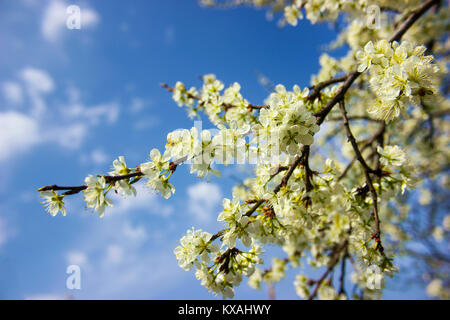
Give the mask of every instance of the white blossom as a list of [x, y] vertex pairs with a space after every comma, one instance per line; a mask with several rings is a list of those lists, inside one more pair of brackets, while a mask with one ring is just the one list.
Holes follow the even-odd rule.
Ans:
[[60, 211], [64, 217], [66, 214], [66, 210], [64, 204], [64, 196], [62, 195], [57, 194], [56, 192], [52, 190], [53, 191], [42, 191], [40, 192], [40, 196], [44, 199], [43, 203], [46, 208], [46, 211], [52, 215], [52, 216], [56, 216]]
[[98, 212], [99, 217], [104, 217], [105, 208], [108, 206], [112, 207], [113, 205], [112, 201], [106, 197], [107, 189], [105, 179], [103, 176], [98, 177], [98, 179], [93, 176], [94, 175], [89, 175], [85, 180], [86, 186], [87, 184], [87, 189], [83, 191], [85, 200], [88, 207], [93, 209]]

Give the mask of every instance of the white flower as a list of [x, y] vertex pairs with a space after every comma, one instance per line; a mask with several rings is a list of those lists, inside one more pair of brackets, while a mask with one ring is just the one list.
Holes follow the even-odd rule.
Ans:
[[442, 242], [444, 237], [444, 230], [439, 226], [435, 226], [433, 230], [432, 234], [435, 240], [439, 242]]
[[382, 148], [378, 145], [377, 151], [381, 156], [380, 160], [381, 164], [386, 166], [389, 165], [399, 167], [403, 165], [406, 161], [406, 156], [405, 152], [398, 146], [397, 145], [393, 146], [386, 146]]
[[150, 157], [152, 160], [156, 168], [160, 171], [162, 171], [168, 169], [169, 165], [169, 158], [162, 156], [158, 149], [154, 148], [155, 149], [152, 149], [150, 153]]
[[205, 74], [207, 75], [203, 75], [202, 79], [205, 84], [209, 84], [214, 82], [216, 80], [216, 76], [213, 74]]
[[121, 179], [123, 180], [116, 181], [116, 182], [114, 185], [115, 190], [122, 194], [127, 195], [132, 195], [136, 196], [137, 193], [135, 188], [131, 185], [129, 179]]
[[181, 82], [177, 81], [173, 93], [173, 98], [177, 103], [179, 106], [183, 106], [183, 95], [186, 90], [185, 85]]
[[242, 216], [240, 203], [239, 199], [235, 198], [232, 202], [230, 199], [225, 198], [223, 201], [223, 210], [219, 215], [217, 219], [219, 221], [225, 221], [229, 222], [239, 220]]
[[105, 206], [113, 206], [112, 201], [106, 197], [106, 185], [105, 178], [101, 175], [97, 180], [94, 176], [90, 175], [84, 180], [88, 188], [84, 190], [84, 197], [88, 207], [93, 209], [98, 212], [99, 217], [104, 217]]
[[442, 280], [440, 279], [433, 279], [428, 285], [426, 289], [427, 294], [432, 297], [437, 297], [441, 294], [442, 288]]
[[212, 144], [211, 133], [207, 130], [203, 130], [201, 134], [201, 140], [199, 144], [198, 149], [196, 149], [196, 154], [191, 161], [191, 165], [192, 164], [190, 173], [196, 173], [198, 177], [203, 178], [207, 177], [208, 179], [210, 173], [220, 177], [220, 171], [214, 170], [211, 166], [213, 158], [213, 153], [214, 147]]
[[152, 161], [144, 163], [140, 165], [141, 172], [148, 178], [152, 180], [158, 177], [161, 172], [161, 171], [170, 169], [169, 168], [169, 159], [170, 159], [167, 155], [161, 156], [161, 154], [158, 149], [152, 149], [150, 153], [150, 157]]
[[227, 165], [232, 163], [233, 158], [243, 161], [245, 154], [246, 146], [246, 142], [243, 136], [248, 133], [250, 127], [247, 125], [238, 128], [236, 122], [232, 123], [230, 128], [221, 127], [220, 133], [213, 137], [212, 142], [213, 147], [214, 145], [214, 158], [218, 164], [222, 164]]
[[447, 231], [449, 231], [450, 229], [450, 215], [446, 215], [444, 219], [443, 220], [443, 224], [442, 224], [444, 229]]
[[197, 90], [194, 87], [190, 88], [187, 92], [185, 85], [181, 82], [177, 81], [172, 96], [174, 100], [180, 107], [184, 105], [191, 107], [194, 105], [195, 101], [196, 100], [192, 97], [196, 97], [198, 94]]
[[303, 100], [309, 96], [310, 92], [309, 88], [307, 87], [302, 91], [298, 85], [294, 85], [293, 88], [293, 92], [295, 96], [296, 100]]
[[430, 190], [428, 189], [421, 189], [420, 192], [419, 203], [422, 205], [427, 205], [431, 203], [432, 195]]
[[108, 173], [113, 176], [125, 175], [130, 173], [130, 171], [127, 166], [125, 161], [124, 156], [119, 156], [119, 158], [113, 161], [113, 169], [115, 169], [111, 172]]
[[183, 149], [184, 145], [183, 143], [185, 132], [186, 130], [176, 130], [171, 132], [167, 135], [167, 139], [166, 148], [164, 154], [165, 157], [170, 158], [182, 158], [184, 155]]
[[383, 284], [384, 277], [383, 273], [379, 271], [378, 267], [372, 268], [368, 267], [366, 271], [367, 275], [366, 280], [366, 285], [368, 289], [375, 290], [380, 290], [382, 287], [382, 282]]
[[368, 110], [368, 112], [374, 115], [378, 119], [384, 120], [388, 122], [392, 120], [400, 115], [400, 111], [404, 105], [401, 100], [397, 99], [381, 100], [377, 99], [374, 105], [371, 106]]
[[411, 103], [417, 106], [421, 105], [421, 99], [426, 96], [430, 96], [438, 91], [439, 75], [439, 69], [437, 65], [433, 63], [433, 57], [424, 55], [426, 49], [422, 46], [413, 47], [413, 45], [406, 40], [401, 43], [393, 42], [391, 46], [386, 40], [380, 40], [374, 45], [370, 40], [366, 45], [363, 51], [357, 51], [356, 57], [360, 63], [357, 70], [360, 72], [370, 68], [369, 81], [370, 85], [376, 96], [375, 103], [370, 107], [369, 112], [374, 114], [376, 118], [389, 121], [400, 115], [400, 111]]
[[287, 5], [284, 9], [284, 15], [286, 20], [290, 25], [295, 26], [297, 25], [297, 20], [303, 18], [303, 15], [296, 4], [288, 6]]
[[260, 269], [256, 269], [252, 275], [250, 277], [248, 282], [249, 286], [253, 288], [253, 289], [260, 290], [261, 288], [262, 274]]
[[223, 299], [232, 299], [234, 297], [235, 293], [233, 288], [227, 286], [226, 288], [225, 286], [223, 293], [222, 292]]
[[[212, 244], [210, 242], [212, 236], [209, 232], [204, 232], [200, 229], [196, 230], [193, 227], [192, 230], [188, 230], [186, 234], [181, 238], [180, 243], [181, 245], [176, 247], [174, 251], [180, 267], [187, 271], [191, 269], [199, 254], [208, 255], [208, 253], [216, 254], [219, 250], [218, 245]], [[203, 256], [202, 259], [208, 261], [207, 257]]]
[[168, 178], [167, 178], [163, 176], [159, 176], [149, 180], [146, 184], [152, 189], [159, 192], [163, 198], [167, 199], [171, 197], [170, 196], [174, 193], [175, 193], [175, 187], [171, 184], [169, 183]]
[[372, 61], [376, 55], [374, 46], [372, 41], [369, 41], [364, 47], [364, 51], [360, 50], [356, 52], [356, 57], [360, 63], [357, 69], [358, 72], [363, 72], [368, 69], [369, 69], [372, 64]]
[[[113, 166], [114, 170], [108, 173], [112, 176], [117, 176], [126, 175], [130, 173], [131, 171], [127, 166], [125, 160], [123, 156], [119, 156], [119, 158], [113, 161]], [[129, 178], [127, 179], [122, 179], [115, 182], [114, 186], [115, 190], [120, 192], [121, 193], [127, 195], [131, 195], [132, 193], [135, 197], [136, 195], [136, 189], [130, 184], [130, 180]]]
[[41, 190], [40, 195], [45, 200], [42, 202], [46, 208], [46, 211], [53, 216], [56, 216], [59, 211], [61, 211], [62, 215], [65, 216], [66, 214], [66, 210], [64, 206], [64, 202], [63, 200], [64, 196], [62, 195], [57, 194], [56, 192], [52, 190], [53, 191], [42, 191]]
[[224, 96], [223, 94], [224, 101], [225, 103], [230, 104], [236, 104], [236, 100], [238, 101], [242, 100], [242, 96], [240, 93], [241, 85], [240, 87], [239, 83], [235, 82], [228, 88], [224, 91]]
[[223, 89], [224, 88], [224, 84], [220, 81], [218, 80], [214, 80], [210, 82], [205, 84], [203, 87], [202, 99], [204, 100], [208, 100], [208, 96], [215, 96], [219, 94]]
[[321, 300], [336, 300], [338, 297], [338, 295], [335, 289], [332, 287], [326, 284], [322, 284], [319, 288], [318, 293], [318, 298]]
[[176, 130], [168, 134], [166, 148], [163, 158], [167, 160], [170, 158], [179, 159], [188, 158], [192, 158], [196, 153], [200, 151], [200, 144], [198, 135], [197, 128], [194, 127], [189, 130], [184, 129], [182, 130]]
[[297, 295], [303, 299], [307, 299], [310, 295], [310, 292], [308, 284], [308, 280], [310, 280], [304, 275], [300, 274], [296, 276], [294, 283], [295, 288]]
[[286, 261], [283, 260], [278, 258], [273, 258], [272, 261], [272, 265], [269, 271], [265, 273], [263, 277], [263, 281], [267, 283], [274, 283], [278, 282], [283, 278], [285, 277], [286, 271]]

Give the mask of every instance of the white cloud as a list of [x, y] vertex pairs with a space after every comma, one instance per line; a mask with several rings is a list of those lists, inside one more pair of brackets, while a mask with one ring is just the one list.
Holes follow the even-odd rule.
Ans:
[[117, 121], [120, 110], [119, 105], [115, 102], [103, 103], [92, 106], [85, 106], [81, 100], [81, 94], [78, 88], [71, 86], [67, 91], [69, 103], [63, 106], [61, 111], [66, 117], [72, 121], [74, 119], [82, 120], [93, 125], [99, 124], [102, 120], [106, 120], [107, 123], [112, 124]]
[[82, 266], [87, 264], [88, 263], [88, 259], [87, 255], [83, 252], [79, 251], [70, 251], [66, 256], [66, 260], [69, 265], [75, 265]]
[[31, 90], [39, 92], [47, 93], [51, 92], [54, 88], [54, 82], [52, 78], [46, 71], [39, 69], [29, 67], [22, 69], [21, 76]]
[[109, 161], [110, 159], [106, 153], [100, 149], [94, 149], [93, 151], [87, 154], [83, 154], [81, 157], [81, 161], [83, 164], [87, 164], [102, 165]]
[[26, 297], [25, 296], [25, 300], [65, 300], [69, 299], [69, 297], [56, 294], [35, 294], [37, 295], [33, 295]]
[[133, 129], [138, 131], [145, 130], [157, 126], [160, 122], [159, 118], [155, 116], [149, 116], [151, 117], [142, 118], [138, 120], [134, 123]]
[[123, 249], [121, 246], [115, 245], [109, 245], [107, 249], [106, 263], [108, 264], [112, 263], [113, 264], [117, 264], [122, 262], [123, 256]]
[[96, 149], [92, 151], [91, 155], [92, 161], [96, 164], [103, 164], [107, 162], [109, 158], [108, 157], [103, 151], [99, 149]]
[[[68, 6], [64, 1], [60, 1], [53, 0], [49, 4], [45, 10], [41, 23], [41, 31], [45, 39], [49, 41], [54, 42], [60, 39], [64, 31], [68, 30], [66, 24], [69, 15], [66, 10]], [[90, 28], [96, 26], [99, 22], [100, 18], [97, 12], [90, 8], [81, 8], [81, 31], [85, 28]]]
[[64, 29], [67, 17], [66, 10], [66, 6], [62, 2], [58, 1], [51, 1], [45, 11], [42, 21], [41, 26], [41, 30], [44, 37], [49, 41], [56, 41], [60, 37], [61, 33]]
[[218, 215], [214, 210], [220, 202], [222, 198], [222, 192], [217, 184], [204, 182], [199, 182], [199, 183], [189, 186], [187, 190], [188, 196], [188, 209], [191, 215], [198, 221], [210, 222]]
[[125, 249], [118, 246], [111, 246], [108, 250], [110, 260], [109, 263], [99, 264], [96, 270], [92, 269], [89, 273], [85, 273], [84, 290], [79, 293], [85, 295], [81, 298], [106, 299], [141, 299], [144, 297], [149, 299], [161, 297], [167, 291], [172, 289], [176, 286], [180, 286], [181, 280], [190, 276], [178, 267], [173, 253], [168, 250], [164, 253], [146, 250], [142, 251], [125, 251]]
[[36, 144], [40, 142], [39, 125], [33, 118], [21, 113], [10, 111], [6, 112], [0, 113], [0, 161], [7, 159], [13, 155], [27, 150]]
[[29, 67], [22, 69], [20, 74], [21, 78], [25, 82], [30, 100], [33, 107], [32, 111], [33, 115], [38, 116], [42, 115], [46, 109], [46, 104], [44, 100], [43, 95], [52, 92], [54, 89], [54, 82], [52, 78], [48, 73], [43, 70]]
[[85, 106], [79, 102], [75, 102], [64, 107], [64, 114], [72, 119], [76, 118], [81, 119], [85, 122], [89, 122], [90, 124], [95, 125], [99, 124], [102, 118], [106, 120], [108, 124], [112, 124], [117, 121], [120, 110], [118, 104], [114, 102], [101, 104], [89, 107]]
[[122, 230], [124, 235], [128, 240], [133, 242], [136, 243], [141, 243], [147, 239], [147, 232], [145, 228], [141, 225], [136, 225], [138, 226], [134, 227], [128, 222], [127, 221], [124, 225], [123, 230]]
[[132, 99], [131, 104], [130, 111], [133, 113], [137, 113], [139, 112], [145, 107], [146, 103], [143, 99], [137, 97]]
[[[75, 87], [68, 88], [68, 103], [64, 104], [62, 108], [54, 108], [51, 112], [47, 112], [48, 99], [45, 95], [55, 90], [55, 83], [52, 77], [44, 70], [31, 67], [20, 70], [19, 75], [24, 84], [23, 88], [28, 95], [30, 107], [22, 112], [10, 111], [0, 112], [0, 161], [8, 159], [17, 154], [24, 152], [41, 143], [55, 143], [66, 149], [78, 149], [83, 143], [91, 128], [105, 123], [113, 124], [117, 121], [120, 110], [119, 106], [116, 102], [102, 103], [89, 107], [84, 105], [80, 99], [80, 93]], [[19, 84], [13, 81], [3, 82], [3, 93], [8, 101], [19, 103], [23, 99], [22, 88]], [[88, 156], [89, 160], [97, 164], [103, 164], [108, 160], [106, 155], [101, 150], [96, 149]]]
[[100, 18], [97, 12], [94, 10], [90, 8], [82, 8], [81, 11], [81, 28], [90, 28], [97, 25], [99, 22]]
[[[49, 126], [26, 114], [12, 111], [0, 113], [0, 161], [9, 159], [18, 154], [28, 151], [33, 147], [41, 143], [49, 142], [53, 142], [58, 144], [62, 147], [69, 149], [75, 149], [79, 148], [87, 135], [88, 127], [82, 123], [76, 123], [67, 125]], [[100, 158], [100, 155], [95, 156]]]
[[61, 146], [68, 149], [78, 149], [82, 144], [86, 136], [87, 136], [88, 128], [84, 123], [75, 123], [69, 125], [63, 126], [59, 126], [49, 129], [44, 135], [46, 141], [55, 141]]
[[8, 102], [14, 105], [18, 105], [22, 104], [23, 100], [23, 92], [22, 87], [17, 83], [12, 81], [8, 81], [3, 83], [2, 88], [3, 94]]

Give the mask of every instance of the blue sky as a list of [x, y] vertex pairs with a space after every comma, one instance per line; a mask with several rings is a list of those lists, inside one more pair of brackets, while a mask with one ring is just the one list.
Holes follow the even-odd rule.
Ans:
[[[162, 149], [167, 133], [178, 128], [190, 128], [194, 124], [158, 84], [165, 82], [172, 85], [179, 80], [199, 87], [199, 74], [214, 73], [227, 84], [238, 81], [246, 98], [257, 105], [269, 94], [258, 81], [255, 72], [262, 73], [275, 83], [307, 85], [311, 75], [318, 71], [318, 58], [324, 46], [335, 38], [335, 32], [327, 25], [311, 25], [304, 21], [297, 27], [278, 28], [275, 21], [267, 21], [264, 11], [245, 8], [222, 10], [202, 8], [193, 0], [145, 1], [51, 1], [22, 0], [0, 2], [0, 299], [51, 298], [102, 299], [212, 299], [195, 278], [193, 272], [186, 272], [178, 267], [173, 252], [181, 235], [194, 225], [213, 233], [221, 228], [215, 220], [223, 197], [228, 197], [235, 178], [243, 175], [242, 167], [225, 168], [222, 179], [212, 179], [209, 184], [189, 175], [188, 168], [181, 166], [173, 177], [177, 193], [168, 201], [143, 188], [136, 199], [125, 200], [118, 197], [114, 208], [101, 219], [84, 208], [80, 195], [73, 196], [67, 203], [68, 216], [52, 217], [44, 212], [36, 188], [49, 184], [78, 185], [87, 174], [106, 173], [115, 158], [123, 154], [130, 166], [145, 162], [152, 147]], [[71, 291], [66, 288], [66, 267], [71, 264], [80, 265], [82, 272], [82, 289]], [[72, 4], [80, 5], [83, 20], [80, 31], [66, 29], [66, 7]], [[296, 299], [292, 281], [296, 273], [290, 273], [287, 279], [275, 287], [277, 298]], [[237, 299], [267, 299], [267, 290], [255, 291], [244, 282], [235, 294]], [[389, 290], [385, 298], [423, 298], [421, 291], [413, 289], [407, 291]], [[204, 122], [203, 128], [213, 127]]]

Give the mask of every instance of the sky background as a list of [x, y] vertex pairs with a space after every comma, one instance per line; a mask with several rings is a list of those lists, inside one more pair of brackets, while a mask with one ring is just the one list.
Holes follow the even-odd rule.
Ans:
[[[195, 0], [135, 1], [104, 0], [80, 1], [0, 0], [0, 299], [74, 298], [79, 299], [214, 299], [195, 278], [193, 271], [187, 272], [178, 267], [173, 251], [184, 232], [194, 226], [213, 233], [222, 228], [216, 219], [223, 197], [230, 197], [233, 184], [246, 174], [243, 167], [226, 167], [220, 179], [213, 179], [208, 183], [189, 175], [189, 168], [181, 166], [171, 178], [177, 193], [167, 201], [140, 186], [137, 198], [123, 199], [115, 196], [115, 207], [107, 211], [103, 219], [84, 208], [79, 194], [67, 199], [67, 216], [52, 217], [43, 210], [36, 188], [50, 184], [79, 185], [88, 174], [108, 173], [113, 160], [123, 154], [131, 167], [148, 160], [151, 148], [163, 149], [167, 133], [179, 128], [191, 128], [193, 123], [160, 84], [182, 81], [188, 86], [200, 86], [199, 75], [213, 73], [227, 85], [239, 81], [245, 97], [254, 104], [262, 103], [268, 92], [258, 81], [257, 73], [263, 74], [275, 84], [308, 86], [311, 75], [319, 71], [318, 58], [325, 46], [337, 36], [329, 25], [311, 25], [305, 20], [296, 27], [278, 28], [276, 20], [268, 21], [264, 11], [246, 8], [219, 10], [201, 7]], [[384, 298], [426, 298], [422, 289], [390, 282]], [[296, 274], [290, 271], [287, 278], [274, 287], [278, 299], [297, 299], [292, 282]], [[66, 26], [66, 7], [72, 3], [81, 7], [81, 30], [69, 30]], [[267, 287], [255, 292], [244, 282], [236, 291], [236, 299], [268, 299]], [[66, 268], [73, 263], [81, 267], [81, 290], [68, 290]], [[277, 248], [270, 248], [269, 252], [285, 257]], [[205, 120], [203, 129], [213, 127]]]

